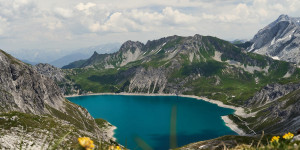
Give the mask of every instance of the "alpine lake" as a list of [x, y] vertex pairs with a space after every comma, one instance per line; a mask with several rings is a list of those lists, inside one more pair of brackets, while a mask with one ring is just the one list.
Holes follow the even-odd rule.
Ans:
[[175, 145], [179, 147], [191, 143], [219, 137], [225, 135], [236, 135], [236, 133], [226, 126], [221, 117], [229, 114], [233, 114], [234, 110], [217, 106], [218, 105], [201, 100], [191, 98], [176, 96], [147, 96], [125, 95], [92, 95], [88, 96], [68, 97], [67, 99], [87, 109], [94, 118], [101, 118], [106, 120], [116, 127], [114, 136], [117, 140], [117, 142], [132, 150], [139, 149], [144, 146], [150, 147], [154, 150], [166, 150], [170, 148], [170, 145]]

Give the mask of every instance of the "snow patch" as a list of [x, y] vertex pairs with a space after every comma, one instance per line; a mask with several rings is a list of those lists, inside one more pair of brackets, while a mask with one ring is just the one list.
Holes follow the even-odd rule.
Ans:
[[272, 40], [270, 45], [274, 45], [275, 41], [275, 37], [274, 36], [273, 40]]
[[251, 52], [254, 48], [254, 44], [253, 43], [249, 51]]
[[273, 56], [275, 57], [270, 57], [275, 60], [279, 60], [281, 59], [277, 56]]

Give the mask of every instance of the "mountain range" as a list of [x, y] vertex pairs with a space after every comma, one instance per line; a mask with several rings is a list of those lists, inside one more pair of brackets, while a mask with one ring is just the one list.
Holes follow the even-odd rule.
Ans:
[[25, 49], [19, 50], [10, 50], [9, 53], [13, 56], [29, 64], [34, 65], [38, 64], [39, 63], [48, 63], [60, 68], [65, 65], [77, 60], [86, 59], [90, 57], [93, 53], [95, 51], [99, 52], [100, 53], [111, 53], [116, 51], [119, 49], [120, 45], [119, 43], [112, 43], [110, 44], [105, 44], [76, 49], [74, 50], [41, 50], [31, 49], [33, 50], [28, 49], [24, 50]]

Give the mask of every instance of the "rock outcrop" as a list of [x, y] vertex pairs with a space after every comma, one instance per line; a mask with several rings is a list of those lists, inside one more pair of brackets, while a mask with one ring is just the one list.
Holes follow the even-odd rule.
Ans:
[[34, 69], [35, 69], [41, 74], [42, 74], [57, 82], [62, 82], [66, 80], [65, 77], [65, 73], [59, 68], [53, 66], [49, 64], [46, 64], [40, 63], [36, 65], [35, 64]]
[[0, 86], [1, 84], [0, 90], [2, 94], [1, 101], [2, 111], [18, 111], [27, 113], [40, 114], [48, 114], [50, 113], [46, 106], [46, 105], [55, 109], [63, 111], [65, 110], [63, 103], [65, 101], [58, 87], [54, 81], [40, 74], [29, 66], [14, 58], [8, 54], [0, 50]]

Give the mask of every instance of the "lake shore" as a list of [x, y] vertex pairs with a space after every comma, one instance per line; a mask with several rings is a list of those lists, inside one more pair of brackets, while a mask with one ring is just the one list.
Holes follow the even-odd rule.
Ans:
[[[140, 96], [176, 96], [192, 98], [199, 100], [204, 100], [204, 101], [212, 103], [218, 105], [219, 107], [228, 108], [235, 110], [234, 114], [243, 117], [248, 117], [254, 114], [247, 114], [242, 107], [238, 107], [230, 105], [227, 105], [220, 101], [214, 100], [209, 99], [205, 97], [196, 96], [192, 95], [185, 95], [167, 94], [154, 94], [136, 93], [125, 93], [121, 92], [123, 93], [91, 93], [83, 95], [79, 95], [75, 94], [73, 95], [69, 95], [65, 96], [66, 98], [69, 97], [88, 96], [95, 95], [121, 95]], [[235, 132], [240, 135], [245, 135], [244, 131], [242, 129], [238, 128], [237, 124], [236, 124], [227, 116], [222, 116], [222, 119], [225, 123], [225, 125]], [[114, 130], [113, 130], [109, 132], [112, 132], [112, 136], [114, 134]]]

